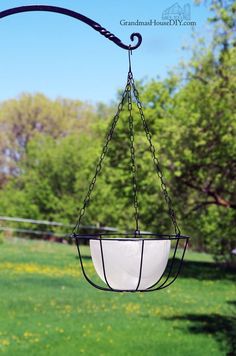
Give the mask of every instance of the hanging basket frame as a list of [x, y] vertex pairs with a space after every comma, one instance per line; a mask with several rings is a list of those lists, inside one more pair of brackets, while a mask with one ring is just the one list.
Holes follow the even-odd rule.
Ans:
[[[71, 236], [75, 239], [82, 271], [85, 278], [92, 286], [103, 291], [118, 292], [150, 292], [163, 289], [171, 285], [177, 278], [182, 267], [184, 257], [190, 236], [181, 235], [176, 216], [171, 199], [169, 195], [159, 160], [156, 154], [155, 148], [152, 142], [152, 136], [143, 111], [143, 106], [139, 98], [139, 94], [134, 82], [130, 59], [131, 51], [129, 51], [129, 68], [126, 85], [123, 93], [116, 113], [111, 122], [102, 151], [95, 169], [94, 175], [90, 182], [86, 195], [79, 213], [78, 219]], [[98, 176], [102, 169], [105, 157], [108, 151], [108, 147], [113, 137], [120, 115], [126, 102], [128, 106], [128, 118], [130, 146], [130, 166], [131, 170], [134, 217], [134, 234], [125, 233], [87, 234], [80, 234], [80, 229], [81, 221], [90, 203], [92, 193], [94, 189]], [[140, 230], [137, 173], [134, 140], [134, 126], [132, 110], [133, 106], [132, 93], [136, 103], [144, 130], [148, 143], [155, 170], [160, 181], [161, 190], [163, 194], [165, 203], [168, 207], [168, 214], [175, 232], [175, 234], [141, 233]], [[123, 245], [128, 241], [142, 241], [142, 247], [140, 257], [140, 262], [137, 268], [139, 272], [136, 288], [114, 288], [107, 275], [106, 257], [103, 250], [104, 241], [120, 241]], [[157, 272], [157, 281], [146, 288], [139, 288], [142, 278], [142, 271], [144, 255], [144, 247], [148, 240], [157, 241], [168, 241], [175, 242], [172, 259], [167, 258], [168, 264], [163, 271], [162, 267]], [[97, 284], [89, 277], [83, 262], [83, 258], [80, 249], [80, 240], [89, 240], [87, 241], [98, 240], [100, 243], [100, 248], [99, 265], [102, 265], [102, 276], [93, 262], [96, 271], [100, 278], [105, 281], [105, 286]], [[177, 258], [177, 253], [181, 239], [184, 243], [180, 259]], [[122, 261], [123, 265], [120, 269], [120, 275], [122, 275], [122, 267], [124, 268], [127, 262]], [[157, 265], [163, 261], [163, 256], [159, 257], [161, 261], [157, 261]], [[174, 270], [177, 263], [179, 265]], [[90, 250], [92, 257], [91, 245]]]
[[[72, 236], [75, 240], [78, 252], [82, 272], [85, 279], [94, 287], [103, 291], [116, 292], [150, 292], [163, 289], [171, 285], [177, 278], [182, 268], [184, 257], [190, 237], [185, 235], [166, 234], [144, 233], [140, 233], [140, 235], [129, 233], [99, 233], [97, 234], [74, 234]], [[121, 241], [125, 243], [129, 241], [142, 241], [142, 248], [140, 256], [140, 261], [138, 283], [139, 284], [142, 278], [142, 267], [144, 248], [145, 242], [152, 241], [170, 241], [175, 243], [172, 257], [169, 261], [167, 267], [164, 271], [161, 276], [151, 287], [144, 289], [138, 289], [138, 287], [133, 289], [118, 289], [112, 288], [106, 277], [106, 267], [105, 258], [103, 250], [103, 241]], [[100, 249], [102, 260], [103, 273], [106, 280], [106, 286], [98, 284], [89, 277], [86, 267], [83, 261], [83, 256], [80, 247], [81, 240], [88, 240], [86, 241], [96, 240], [100, 242]], [[177, 256], [177, 252], [179, 249], [180, 240], [183, 243], [180, 260]]]

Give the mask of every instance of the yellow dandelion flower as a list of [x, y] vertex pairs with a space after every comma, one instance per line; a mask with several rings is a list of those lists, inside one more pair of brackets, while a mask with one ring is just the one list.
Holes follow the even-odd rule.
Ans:
[[2, 339], [0, 342], [1, 345], [4, 346], [9, 346], [10, 343], [8, 339]]
[[27, 338], [28, 337], [32, 337], [33, 335], [31, 332], [25, 331], [23, 335], [25, 335], [23, 336]]

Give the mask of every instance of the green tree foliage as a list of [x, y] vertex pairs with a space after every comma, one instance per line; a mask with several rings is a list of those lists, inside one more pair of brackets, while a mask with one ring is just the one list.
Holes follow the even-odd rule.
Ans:
[[[34, 96], [26, 94], [15, 100], [11, 100], [1, 104], [0, 116], [3, 129], [2, 133], [1, 172], [3, 188], [0, 192], [1, 199], [0, 214], [4, 215], [64, 222], [65, 224], [74, 223], [80, 208], [94, 167], [95, 161], [99, 153], [101, 139], [104, 134], [103, 130], [110, 109], [103, 104], [99, 104], [95, 107], [82, 102], [63, 100], [52, 101], [40, 94]], [[84, 223], [89, 223], [91, 219], [89, 210]], [[95, 223], [99, 221], [95, 210], [93, 214]], [[41, 231], [46, 226], [40, 226]], [[104, 193], [107, 189], [101, 189]]]
[[160, 144], [159, 148], [163, 163], [171, 174], [168, 178], [171, 190], [178, 207], [178, 212], [182, 213], [183, 228], [187, 233], [191, 233], [195, 238], [192, 243], [202, 246], [207, 246], [218, 258], [230, 260], [232, 256], [231, 251], [235, 247], [236, 221], [236, 160], [236, 146], [235, 142], [236, 130], [236, 105], [235, 101], [236, 85], [235, 2], [228, 2], [223, 9], [217, 0], [212, 6], [215, 15], [211, 22], [216, 23], [212, 44], [208, 47], [194, 49], [192, 59], [182, 71], [178, 72], [179, 77], [172, 74], [167, 80], [161, 83], [154, 81], [143, 87], [143, 96], [146, 106], [146, 113], [152, 125], [152, 117], [156, 118], [156, 122], [153, 127]]
[[33, 95], [27, 94], [23, 94], [18, 99], [14, 99], [1, 103], [0, 108], [0, 125], [1, 129], [0, 134], [0, 163], [3, 168], [0, 172], [0, 186], [4, 184], [11, 175], [16, 175], [20, 172], [18, 163], [24, 154], [27, 144], [32, 138], [39, 133], [43, 133], [52, 137], [55, 139], [66, 136], [75, 131], [78, 132], [82, 131], [87, 132], [93, 124], [93, 119], [95, 115], [94, 108], [90, 105], [77, 101], [66, 100], [60, 99], [53, 101], [48, 100], [44, 95], [40, 94]]

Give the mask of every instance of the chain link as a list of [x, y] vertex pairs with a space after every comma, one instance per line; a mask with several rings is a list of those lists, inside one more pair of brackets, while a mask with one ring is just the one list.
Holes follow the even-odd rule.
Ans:
[[102, 149], [102, 152], [99, 158], [95, 171], [95, 173], [89, 185], [89, 187], [84, 200], [83, 205], [79, 213], [78, 219], [76, 224], [72, 232], [72, 235], [76, 233], [79, 229], [81, 222], [81, 220], [85, 213], [86, 209], [89, 204], [91, 195], [93, 191], [97, 178], [102, 168], [102, 166], [103, 162], [108, 150], [108, 146], [113, 136], [114, 131], [117, 123], [119, 119], [120, 114], [123, 108], [124, 102], [127, 96], [127, 94], [131, 87], [130, 81], [128, 76], [126, 87], [122, 95], [122, 98], [118, 106], [117, 112], [112, 120], [110, 128], [106, 137], [105, 143]]
[[133, 78], [131, 78], [131, 83], [133, 90], [134, 96], [136, 100], [139, 111], [142, 121], [144, 129], [147, 139], [149, 143], [149, 147], [153, 160], [156, 171], [161, 183], [161, 189], [163, 193], [166, 202], [168, 206], [168, 212], [171, 220], [174, 227], [175, 233], [176, 235], [180, 235], [180, 229], [177, 223], [176, 216], [172, 205], [172, 201], [168, 194], [167, 188], [160, 165], [160, 163], [157, 157], [156, 156], [155, 148], [153, 145], [152, 140], [152, 136], [149, 129], [147, 122], [144, 115], [143, 110], [142, 104], [139, 98], [139, 94], [137, 88], [136, 90], [135, 84]]
[[128, 74], [128, 84], [129, 82], [128, 90], [128, 100], [129, 122], [129, 128], [130, 150], [130, 165], [132, 177], [133, 191], [133, 203], [134, 209], [135, 229], [135, 233], [139, 233], [139, 207], [137, 195], [137, 180], [136, 176], [137, 172], [135, 155], [134, 140], [134, 129], [132, 111], [132, 100], [131, 91], [132, 87], [131, 82], [133, 78], [133, 76], [131, 70], [130, 70]]

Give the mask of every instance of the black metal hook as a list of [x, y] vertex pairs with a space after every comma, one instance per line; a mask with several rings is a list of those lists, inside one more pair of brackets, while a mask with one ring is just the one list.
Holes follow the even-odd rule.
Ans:
[[129, 63], [129, 74], [131, 71], [131, 58], [132, 52], [131, 45], [129, 45], [128, 55]]
[[12, 8], [0, 12], [0, 19], [14, 14], [26, 12], [39, 11], [43, 11], [63, 14], [81, 21], [85, 23], [113, 42], [118, 46], [124, 49], [129, 50], [135, 50], [140, 46], [142, 41], [142, 37], [140, 33], [132, 33], [130, 37], [132, 43], [137, 37], [137, 41], [136, 45], [130, 46], [132, 45], [126, 45], [122, 43], [120, 39], [96, 22], [89, 18], [81, 14], [71, 10], [64, 8], [54, 6], [42, 5], [30, 5], [28, 6], [24, 6]]

